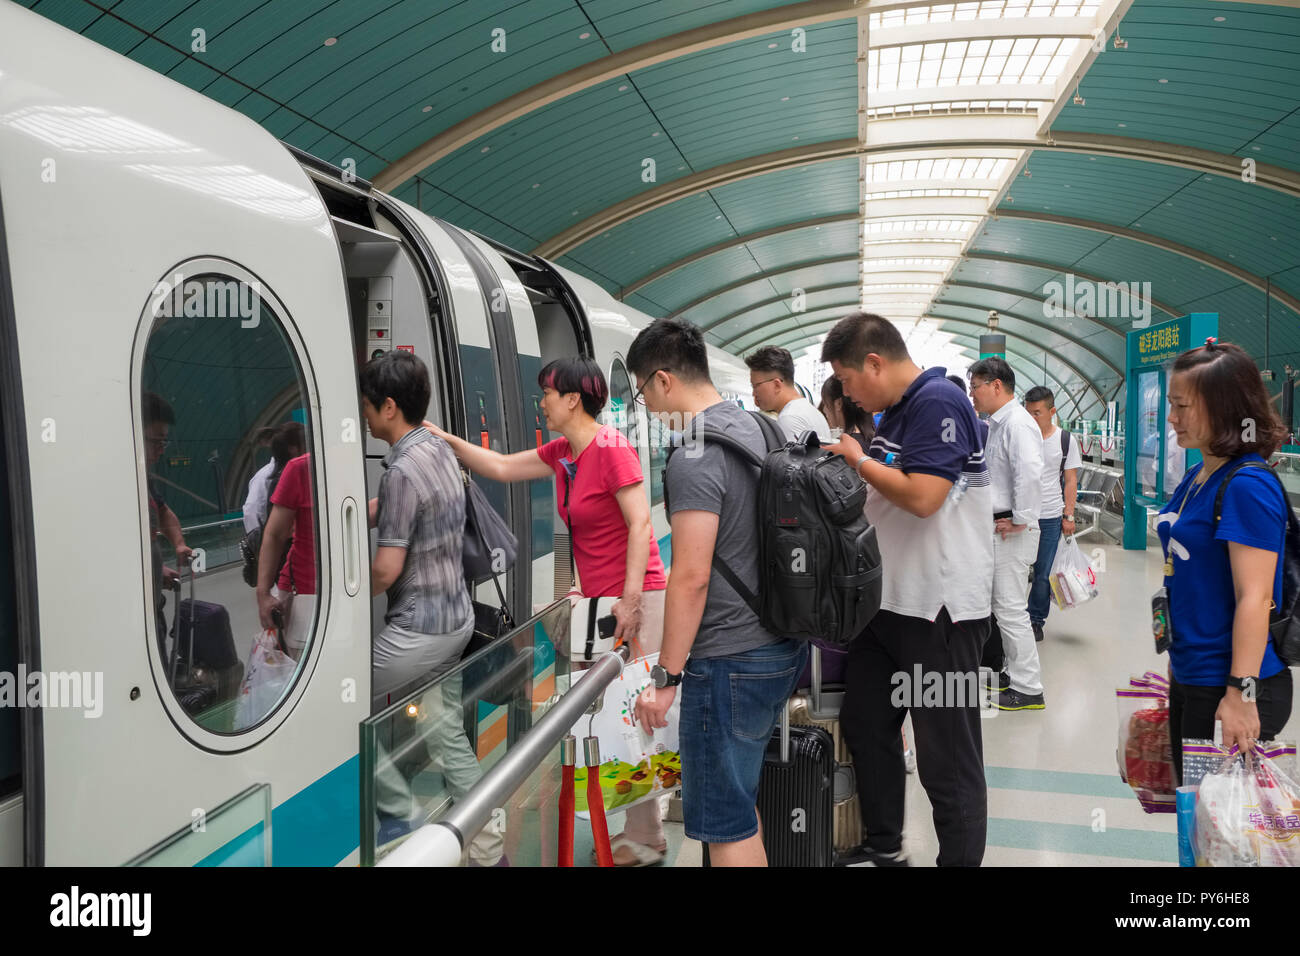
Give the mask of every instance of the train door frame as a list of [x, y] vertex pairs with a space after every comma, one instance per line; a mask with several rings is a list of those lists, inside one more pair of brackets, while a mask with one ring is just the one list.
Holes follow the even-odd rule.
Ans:
[[[2, 198], [0, 196], [0, 343], [0, 426], [3, 430], [7, 476], [8, 500], [0, 505], [9, 509], [14, 576], [13, 583], [18, 660], [30, 672], [41, 670], [34, 528], [26, 423], [13, 292]], [[28, 866], [44, 865], [44, 786], [42, 710], [38, 707], [19, 707], [20, 735], [20, 777], [18, 794], [23, 810], [23, 863]]]

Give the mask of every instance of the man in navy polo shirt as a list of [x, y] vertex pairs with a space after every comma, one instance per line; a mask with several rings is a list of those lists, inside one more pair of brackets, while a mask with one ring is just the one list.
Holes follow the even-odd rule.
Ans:
[[[911, 359], [897, 327], [880, 316], [855, 311], [830, 331], [821, 351], [849, 397], [867, 409], [885, 409], [869, 449], [863, 452], [852, 439], [842, 439], [839, 450], [870, 487], [865, 512], [876, 530], [883, 560], [882, 610], [848, 650], [845, 698], [840, 718], [857, 773], [864, 829], [864, 844], [848, 855], [849, 865], [908, 865], [902, 851], [905, 773], [900, 732], [906, 713], [911, 712], [920, 778], [930, 800], [939, 844], [938, 865], [980, 865], [985, 848], [987, 796], [983, 765], [977, 666], [988, 631], [993, 573], [992, 542], [989, 535], [990, 491], [978, 421], [971, 404], [940, 367], [922, 371]], [[937, 704], [913, 685], [918, 671], [927, 685], [937, 678], [944, 689]]]

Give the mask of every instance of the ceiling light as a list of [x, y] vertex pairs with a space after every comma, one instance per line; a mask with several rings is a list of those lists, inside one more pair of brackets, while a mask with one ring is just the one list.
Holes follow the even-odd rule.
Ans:
[[652, 133], [652, 138], [654, 137], [658, 137], [660, 134], [659, 130]]
[[490, 150], [491, 146], [485, 146], [479, 151], [482, 153], [486, 153]]
[[774, 42], [769, 44], [768, 43], [768, 48], [771, 49], [775, 49], [778, 45], [778, 44]]
[[1167, 78], [1159, 78], [1157, 82], [1160, 84], [1166, 84], [1169, 82]]
[[1085, 105], [1086, 101], [1079, 93], [1079, 88], [1076, 84], [1076, 91], [1073, 100], [1074, 105], [1083, 106]]
[[781, 98], [781, 102], [785, 102], [789, 100], [789, 96], [785, 96]]
[[1123, 123], [1119, 123], [1117, 124], [1118, 128], [1126, 128], [1127, 124]]
[[336, 37], [329, 37], [324, 40], [324, 46], [329, 47], [334, 45], [338, 42]]
[[422, 112], [426, 113], [431, 112], [433, 108], [431, 105], [427, 105], [422, 108]]
[[619, 85], [618, 90], [619, 92], [626, 91], [628, 87], [625, 83], [624, 85]]
[[579, 40], [585, 40], [589, 38], [591, 34], [587, 31], [579, 35]]
[[540, 187], [540, 183], [534, 183], [531, 188], [535, 189]]
[[1223, 16], [1217, 16], [1213, 18], [1215, 22], [1224, 22], [1226, 18]]

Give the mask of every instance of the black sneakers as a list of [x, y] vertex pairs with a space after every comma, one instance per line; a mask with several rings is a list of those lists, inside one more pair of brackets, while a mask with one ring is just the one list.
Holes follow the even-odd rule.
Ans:
[[1043, 623], [1032, 622], [1032, 627], [1036, 642], [1042, 642], [1044, 639]]
[[981, 674], [985, 687], [994, 693], [998, 693], [1008, 690], [1010, 686], [1009, 674], [1003, 671], [995, 677], [991, 677], [991, 671], [987, 671], [988, 676]]
[[1045, 709], [1044, 694], [1030, 695], [1021, 693], [1013, 690], [1008, 687], [1000, 693], [996, 705], [998, 709], [1005, 711], [1030, 710], [1040, 710]]
[[886, 867], [907, 867], [911, 865], [901, 850], [888, 854], [874, 850], [865, 844], [862, 844], [839, 855], [835, 862], [835, 866], [848, 867]]

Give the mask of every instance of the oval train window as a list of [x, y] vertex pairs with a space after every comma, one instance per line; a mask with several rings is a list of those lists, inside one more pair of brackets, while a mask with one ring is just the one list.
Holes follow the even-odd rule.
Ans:
[[630, 377], [624, 364], [620, 359], [616, 358], [611, 367], [609, 382], [610, 399], [608, 409], [608, 423], [614, 426], [626, 437], [634, 449], [637, 445], [637, 418], [634, 403], [634, 391]]
[[311, 643], [316, 620], [318, 515], [314, 503], [311, 406], [304, 372], [292, 339], [259, 283], [240, 269], [241, 277], [212, 271], [210, 260], [188, 275], [182, 266], [157, 283], [141, 323], [148, 330], [140, 373], [136, 424], [144, 469], [149, 565], [146, 586], [152, 661], [160, 692], [173, 698], [171, 712], [216, 735], [243, 734], [263, 723], [289, 695]]

